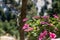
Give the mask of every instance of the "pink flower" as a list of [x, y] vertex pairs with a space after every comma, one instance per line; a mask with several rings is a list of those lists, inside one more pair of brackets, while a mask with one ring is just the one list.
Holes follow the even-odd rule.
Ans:
[[24, 18], [23, 21], [24, 22], [28, 20], [28, 18]]
[[34, 29], [32, 27], [29, 27], [23, 31], [27, 32], [32, 31]]
[[29, 24], [25, 24], [23, 27], [23, 30], [26, 32], [32, 31], [34, 29], [31, 27], [29, 27]]
[[55, 39], [56, 38], [56, 34], [51, 32], [50, 31], [50, 35], [49, 33], [51, 39]]
[[50, 17], [48, 16], [42, 16], [42, 18], [47, 19]]
[[47, 31], [45, 30], [44, 29], [43, 35], [47, 36], [45, 35], [47, 35]]
[[39, 40], [43, 40], [41, 39], [45, 38], [46, 34], [47, 36], [47, 31], [45, 29], [43, 33], [40, 33], [39, 38]]
[[44, 38], [40, 38], [37, 40], [42, 40]]
[[37, 39], [41, 40], [45, 37], [42, 32], [41, 34], [40, 32], [39, 38]]
[[35, 16], [31, 18], [39, 19], [41, 17], [39, 16]]
[[44, 21], [40, 22], [40, 24], [49, 24], [46, 22], [42, 22]]
[[29, 24], [24, 24], [23, 29], [27, 29], [29, 26]]
[[60, 18], [56, 15], [53, 15], [55, 19], [56, 18]]

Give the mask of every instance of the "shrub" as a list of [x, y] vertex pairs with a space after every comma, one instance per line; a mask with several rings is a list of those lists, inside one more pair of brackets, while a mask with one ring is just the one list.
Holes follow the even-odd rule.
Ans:
[[47, 16], [35, 16], [30, 19], [26, 20], [26, 22], [22, 29], [26, 32], [25, 35], [31, 38], [29, 39], [32, 40], [38, 40], [36, 39], [41, 40], [47, 40], [54, 39], [58, 37], [60, 37], [59, 33], [60, 35], [60, 17], [57, 15], [53, 15], [53, 17], [50, 17], [49, 15]]

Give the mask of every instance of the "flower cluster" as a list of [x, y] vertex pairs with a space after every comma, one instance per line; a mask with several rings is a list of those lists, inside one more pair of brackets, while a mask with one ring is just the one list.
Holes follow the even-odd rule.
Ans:
[[[31, 40], [37, 40], [37, 39], [40, 40], [46, 40], [50, 38], [50, 39], [54, 39], [58, 37], [60, 32], [59, 30], [60, 28], [60, 21], [58, 20], [60, 20], [59, 16], [55, 14], [55, 15], [52, 16], [54, 17], [46, 16], [37, 16], [31, 17], [33, 18], [28, 20], [28, 18], [23, 19], [23, 22], [27, 21], [26, 22], [23, 27], [22, 29], [26, 32], [28, 32], [30, 33], [26, 35], [30, 35], [30, 38], [32, 34], [32, 36]], [[34, 38], [35, 39], [33, 39], [33, 38]]]
[[29, 24], [25, 24], [23, 27], [23, 30], [26, 32], [32, 31], [34, 29], [31, 27], [29, 27]]

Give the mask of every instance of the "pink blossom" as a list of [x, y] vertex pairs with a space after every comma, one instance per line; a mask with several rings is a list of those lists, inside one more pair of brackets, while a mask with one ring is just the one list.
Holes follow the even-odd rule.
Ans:
[[32, 31], [34, 29], [32, 27], [29, 27], [23, 31], [27, 32]]
[[23, 30], [26, 32], [32, 31], [34, 29], [31, 27], [29, 27], [29, 24], [25, 24], [23, 27]]
[[39, 40], [42, 40], [44, 37], [43, 33], [40, 33], [39, 38]]
[[44, 38], [40, 38], [37, 40], [42, 40]]
[[56, 15], [53, 15], [55, 19], [56, 18], [60, 18]]
[[47, 31], [45, 29], [43, 33], [40, 33], [39, 38], [39, 40], [43, 40], [41, 39], [45, 38], [46, 34], [47, 36]]
[[23, 27], [23, 29], [27, 29], [29, 26], [29, 24], [25, 24]]
[[24, 18], [23, 21], [24, 22], [28, 20], [28, 18]]
[[47, 19], [50, 17], [48, 16], [42, 16], [42, 18]]
[[49, 33], [51, 39], [55, 39], [56, 38], [56, 34], [51, 32], [50, 31], [50, 35]]
[[43, 35], [47, 36], [45, 35], [47, 35], [47, 31], [45, 30], [44, 29]]
[[41, 17], [39, 16], [35, 16], [31, 18], [39, 19]]
[[44, 21], [40, 22], [40, 24], [49, 24], [46, 22], [42, 22]]

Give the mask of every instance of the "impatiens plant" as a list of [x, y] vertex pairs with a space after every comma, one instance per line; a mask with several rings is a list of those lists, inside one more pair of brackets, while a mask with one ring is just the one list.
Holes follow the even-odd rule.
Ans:
[[25, 35], [28, 36], [29, 39], [27, 40], [49, 40], [54, 39], [60, 37], [60, 17], [57, 15], [53, 15], [53, 17], [50, 17], [49, 15], [47, 16], [35, 16], [30, 19], [27, 18], [23, 19], [23, 23], [25, 20], [26, 22], [22, 29], [25, 31]]

